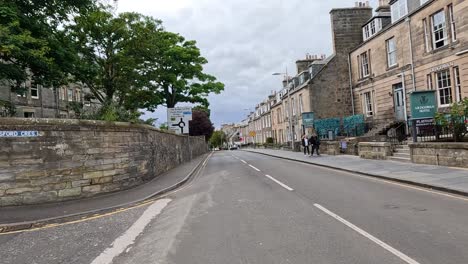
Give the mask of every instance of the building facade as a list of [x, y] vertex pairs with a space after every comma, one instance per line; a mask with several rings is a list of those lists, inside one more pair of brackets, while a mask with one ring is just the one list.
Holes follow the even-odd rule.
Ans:
[[[356, 113], [361, 113], [378, 128], [385, 124], [389, 124], [408, 121], [411, 117], [409, 96], [413, 91], [430, 90], [435, 90], [438, 104], [439, 111], [444, 111], [454, 102], [459, 101], [468, 96], [468, 2], [453, 0], [393, 0], [391, 1], [380, 1], [380, 5], [377, 10], [377, 15], [386, 17], [392, 22], [378, 30], [350, 53], [353, 93]], [[364, 23], [362, 30], [365, 36], [367, 25]]]
[[[81, 113], [94, 111], [99, 105], [96, 101], [92, 99], [91, 92], [89, 89], [79, 84], [71, 84], [57, 88], [49, 88], [34, 84], [30, 81], [26, 81], [23, 88], [25, 92], [21, 94], [11, 91], [10, 87], [5, 82], [0, 87], [0, 102], [8, 103], [14, 107], [14, 117], [35, 118], [75, 118]], [[0, 116], [8, 116], [7, 110], [0, 105]]]

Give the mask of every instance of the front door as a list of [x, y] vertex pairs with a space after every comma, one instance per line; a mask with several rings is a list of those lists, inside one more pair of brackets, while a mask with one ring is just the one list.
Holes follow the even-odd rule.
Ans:
[[396, 120], [400, 121], [404, 121], [405, 119], [405, 104], [403, 88], [401, 83], [393, 86], [394, 92], [393, 91], [394, 96], [394, 100], [395, 116]]

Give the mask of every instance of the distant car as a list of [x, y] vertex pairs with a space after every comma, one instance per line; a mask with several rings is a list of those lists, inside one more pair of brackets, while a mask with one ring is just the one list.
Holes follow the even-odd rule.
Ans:
[[232, 146], [228, 149], [231, 150], [237, 150], [238, 148], [238, 146]]
[[220, 151], [220, 148], [214, 148], [213, 151]]

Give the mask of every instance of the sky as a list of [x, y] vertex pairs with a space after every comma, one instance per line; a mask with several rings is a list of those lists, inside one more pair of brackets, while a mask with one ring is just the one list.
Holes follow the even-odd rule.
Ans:
[[[287, 68], [290, 75], [296, 75], [295, 60], [306, 58], [306, 54], [317, 55], [324, 54], [328, 56], [332, 54], [332, 42], [329, 12], [332, 8], [353, 7], [356, 0], [189, 0], [118, 0], [118, 12], [132, 11], [155, 17], [162, 20], [166, 30], [180, 34], [189, 40], [195, 40], [203, 55], [209, 62], [205, 67], [205, 72], [212, 75], [225, 84], [225, 90], [219, 95], [209, 95], [212, 122], [218, 127], [223, 123], [238, 123], [273, 91], [280, 91], [282, 78], [271, 74], [278, 72], [285, 72]], [[160, 107], [156, 112], [145, 114], [144, 118], [158, 118], [158, 123], [166, 122], [166, 108]], [[377, 0], [372, 0], [370, 5], [375, 8]]]

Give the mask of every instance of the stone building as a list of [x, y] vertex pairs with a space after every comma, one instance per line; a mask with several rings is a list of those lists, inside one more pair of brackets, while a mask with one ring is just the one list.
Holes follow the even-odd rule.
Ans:
[[376, 11], [379, 18], [383, 18], [392, 22], [367, 34], [368, 28], [367, 24], [363, 24], [362, 30], [367, 39], [350, 53], [352, 82], [354, 99], [355, 112], [364, 114], [369, 121], [373, 123], [375, 132], [383, 132], [389, 125], [400, 122], [406, 122], [410, 117], [410, 109], [409, 96], [413, 91], [428, 90], [435, 90], [440, 111], [444, 110], [452, 103], [468, 96], [468, 1], [446, 0], [382, 0]]
[[[9, 86], [4, 81], [0, 86], [0, 102], [6, 102], [14, 106], [15, 110], [14, 117], [35, 118], [76, 118], [79, 111], [84, 112], [90, 112], [95, 110], [99, 104], [92, 98], [90, 90], [82, 85], [78, 84], [71, 84], [54, 89], [35, 84], [28, 80], [24, 85], [25, 93], [19, 94], [12, 92]], [[6, 110], [0, 105], [0, 116], [8, 116]]]

